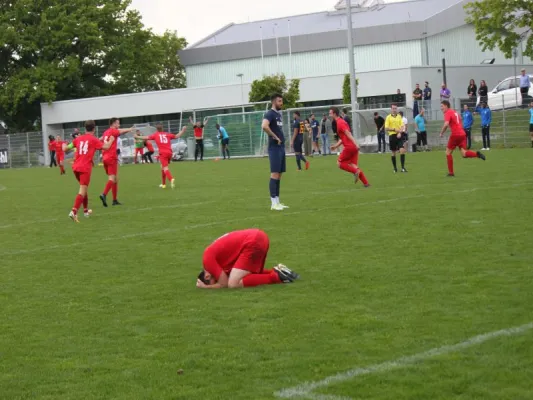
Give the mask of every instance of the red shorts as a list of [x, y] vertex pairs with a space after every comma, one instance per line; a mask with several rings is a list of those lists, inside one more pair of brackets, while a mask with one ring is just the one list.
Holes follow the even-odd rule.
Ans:
[[64, 154], [57, 154], [56, 152], [56, 160], [58, 164], [62, 163], [64, 160]]
[[453, 150], [457, 147], [461, 148], [462, 149], [466, 149], [467, 147], [467, 140], [466, 135], [462, 136], [455, 136], [451, 135], [449, 139], [447, 146], [448, 149]]
[[245, 245], [241, 253], [234, 264], [233, 268], [250, 272], [251, 273], [260, 273], [263, 271], [269, 247], [269, 238], [263, 231], [257, 230], [257, 232], [249, 236], [245, 241]]
[[135, 148], [135, 155], [136, 155], [140, 153], [142, 156], [144, 153], [144, 148]]
[[163, 168], [168, 166], [171, 161], [172, 155], [164, 154], [160, 154], [159, 156], [159, 160]]
[[338, 159], [339, 164], [340, 163], [344, 163], [345, 162], [353, 164], [358, 165], [358, 161], [359, 151], [357, 148], [351, 148], [353, 147], [347, 148], [345, 147], [341, 153]]
[[82, 185], [89, 186], [91, 178], [91, 172], [83, 172], [73, 171], [75, 176], [81, 186]]
[[115, 160], [104, 160], [103, 163], [105, 171], [108, 176], [114, 175], [116, 176], [118, 172], [118, 160], [114, 159]]

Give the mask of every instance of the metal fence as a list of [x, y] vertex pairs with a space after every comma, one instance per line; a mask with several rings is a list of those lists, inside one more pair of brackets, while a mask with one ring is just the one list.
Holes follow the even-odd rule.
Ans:
[[[265, 110], [262, 105], [258, 111], [229, 114], [224, 113], [218, 114], [208, 113], [211, 117], [204, 130], [204, 158], [223, 157], [215, 124], [223, 125], [230, 136], [229, 148], [232, 157], [260, 157], [266, 155], [267, 145], [267, 136], [260, 130]], [[0, 168], [22, 168], [45, 166], [49, 147], [43, 145], [43, 132], [29, 132], [4, 135], [0, 135]], [[531, 146], [529, 130], [529, 114], [527, 109], [517, 107], [510, 109], [505, 107], [505, 100], [502, 95], [502, 109], [493, 111], [490, 132], [492, 148], [527, 147]], [[374, 122], [374, 111], [385, 118], [391, 104], [374, 104], [375, 108], [359, 109], [349, 114], [353, 121], [353, 126], [358, 142], [366, 153], [377, 151], [377, 134]], [[426, 108], [428, 140], [431, 147], [445, 146], [446, 138], [441, 139], [439, 135], [443, 117], [438, 99], [411, 107], [400, 106], [409, 121], [410, 144], [417, 142], [413, 123], [416, 106]], [[188, 132], [180, 139], [173, 142], [173, 146], [179, 145], [184, 151], [183, 158], [189, 160], [194, 159], [195, 142], [192, 127], [185, 119], [180, 120], [161, 121], [166, 131], [177, 133], [183, 125], [188, 124]], [[122, 136], [120, 147], [124, 164], [133, 162], [134, 150], [134, 142], [132, 133]], [[287, 152], [291, 153], [290, 144], [291, 128], [294, 110], [282, 110]], [[298, 108], [304, 120], [312, 114], [320, 121], [329, 111], [329, 106]], [[480, 117], [475, 115], [472, 130], [473, 149], [485, 146], [482, 142]], [[460, 112], [466, 103], [472, 111], [476, 105], [471, 99], [451, 98], [452, 107]], [[70, 141], [73, 130], [59, 130], [47, 133]], [[143, 134], [153, 132], [155, 124], [138, 124]], [[98, 126], [96, 135], [101, 136], [108, 127]], [[310, 149], [310, 137], [307, 137], [306, 154]], [[334, 140], [333, 133], [329, 132], [330, 144]], [[337, 106], [341, 109], [348, 106]]]

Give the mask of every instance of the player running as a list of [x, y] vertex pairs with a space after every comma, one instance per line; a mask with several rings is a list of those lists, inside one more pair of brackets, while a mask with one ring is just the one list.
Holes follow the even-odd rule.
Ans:
[[109, 122], [110, 128], [105, 131], [101, 139], [104, 143], [110, 140], [111, 137], [115, 138], [110, 148], [103, 151], [103, 162], [105, 171], [108, 176], [108, 181], [103, 192], [99, 197], [104, 207], [108, 207], [106, 195], [112, 190], [113, 197], [113, 201], [112, 205], [114, 206], [123, 205], [117, 200], [118, 190], [118, 164], [117, 143], [117, 139], [122, 135], [130, 132], [134, 130], [134, 127], [126, 129], [120, 129], [120, 120], [117, 118], [111, 118]]
[[57, 135], [56, 138], [55, 142], [56, 160], [58, 165], [60, 169], [60, 175], [62, 175], [66, 174], [64, 167], [64, 162], [65, 156], [63, 148], [64, 143], [66, 146], [68, 143], [67, 141], [63, 141], [60, 135]]
[[456, 146], [460, 148], [463, 158], [478, 158], [485, 160], [485, 156], [480, 151], [475, 152], [467, 149], [467, 141], [466, 134], [463, 128], [461, 118], [457, 112], [452, 109], [448, 100], [441, 101], [441, 110], [444, 115], [444, 123], [440, 133], [440, 137], [443, 137], [445, 131], [450, 128], [451, 133], [446, 150], [446, 155], [448, 167], [448, 177], [454, 177], [453, 160], [452, 154]]
[[92, 211], [88, 209], [88, 187], [90, 182], [93, 165], [93, 158], [96, 151], [100, 149], [107, 150], [111, 147], [115, 139], [113, 136], [103, 143], [94, 136], [95, 127], [96, 125], [94, 121], [90, 120], [85, 122], [85, 127], [86, 133], [82, 135], [77, 136], [72, 143], [68, 145], [65, 142], [61, 150], [66, 151], [77, 148], [76, 158], [72, 167], [74, 174], [80, 185], [79, 192], [75, 199], [74, 205], [68, 216], [75, 222], [78, 223], [78, 211], [82, 203], [84, 207], [84, 216], [89, 217]]
[[269, 136], [268, 149], [271, 173], [270, 178], [269, 187], [271, 199], [271, 210], [277, 211], [281, 211], [289, 207], [281, 203], [279, 198], [280, 192], [280, 183], [282, 175], [286, 170], [285, 141], [284, 134], [282, 129], [283, 125], [283, 119], [280, 112], [283, 106], [283, 97], [279, 94], [275, 94], [271, 97], [272, 109], [266, 113], [262, 122], [262, 130]]
[[340, 169], [352, 173], [355, 179], [356, 184], [360, 178], [365, 187], [370, 187], [369, 183], [364, 173], [358, 168], [359, 147], [356, 142], [355, 138], [354, 138], [346, 121], [340, 116], [340, 110], [336, 107], [331, 107], [329, 113], [330, 117], [336, 121], [337, 127], [337, 134], [339, 138], [338, 142], [330, 147], [333, 152], [343, 144], [343, 150], [339, 156], [337, 163]]
[[185, 132], [187, 128], [186, 126], [177, 134], [168, 133], [163, 131], [163, 125], [157, 123], [156, 128], [157, 132], [149, 136], [134, 135], [136, 140], [152, 140], [156, 142], [159, 150], [159, 158], [161, 165], [161, 170], [162, 184], [158, 187], [165, 189], [166, 187], [166, 178], [171, 182], [171, 188], [175, 189], [175, 180], [169, 170], [168, 166], [171, 161], [173, 152], [172, 153], [171, 141], [181, 137]]
[[203, 257], [203, 269], [199, 275], [196, 284], [198, 288], [216, 289], [223, 288], [235, 288], [252, 287], [271, 284], [290, 283], [298, 279], [299, 275], [281, 264], [277, 265], [270, 270], [263, 269], [269, 248], [269, 239], [266, 233], [258, 229], [246, 229], [226, 234], [214, 241], [205, 251]]

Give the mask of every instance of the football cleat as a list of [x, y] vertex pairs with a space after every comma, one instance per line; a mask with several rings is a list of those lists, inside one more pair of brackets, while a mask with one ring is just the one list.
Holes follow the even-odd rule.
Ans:
[[115, 206], [119, 206], [124, 205], [117, 200], [113, 200], [113, 201], [112, 205]]
[[161, 184], [160, 183], [159, 188], [166, 189], [166, 185]]
[[280, 204], [276, 204], [271, 206], [271, 211], [280, 211], [284, 210], [283, 206]]
[[175, 187], [175, 179], [172, 179], [171, 182], [171, 188], [174, 189]]
[[88, 210], [86, 211], [88, 212], [84, 212], [84, 217], [89, 218], [93, 211], [90, 209]]
[[286, 209], [290, 208], [289, 206], [282, 204], [284, 203], [279, 203], [279, 205], [282, 209]]
[[407, 173], [408, 171], [404, 168], [402, 168], [401, 172], [403, 173]]
[[450, 173], [449, 174], [448, 172], [447, 177], [455, 177], [455, 175]]
[[355, 183], [356, 185], [359, 180], [359, 177], [360, 171], [358, 171], [354, 173], [354, 177]]
[[278, 264], [274, 269], [278, 268], [278, 269], [282, 270], [286, 273], [291, 276], [293, 280], [296, 280], [300, 278], [300, 275], [297, 273], [293, 271], [286, 266], [282, 264]]
[[99, 197], [102, 202], [102, 203], [104, 207], [108, 207], [107, 201], [106, 199], [106, 195], [102, 194]]
[[308, 170], [309, 170], [310, 166], [310, 162], [308, 161], [306, 161], [305, 164], [305, 169]]
[[295, 280], [299, 278], [299, 275], [295, 273], [283, 265], [281, 264], [273, 268], [274, 270], [277, 274], [280, 280], [284, 283], [291, 283], [295, 281]]
[[479, 151], [477, 153], [477, 157], [485, 161], [486, 159], [485, 155]]
[[79, 223], [78, 217], [77, 214], [75, 214], [72, 210], [69, 214], [69, 218], [74, 222]]

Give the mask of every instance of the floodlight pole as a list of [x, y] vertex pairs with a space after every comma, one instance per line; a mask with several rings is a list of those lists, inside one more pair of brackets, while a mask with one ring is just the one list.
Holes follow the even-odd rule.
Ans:
[[356, 126], [358, 129], [358, 124], [356, 124], [356, 111], [358, 107], [357, 100], [357, 90], [355, 70], [354, 54], [353, 35], [352, 17], [351, 6], [351, 0], [346, 0], [347, 26], [348, 51], [349, 61], [350, 83], [351, 91], [352, 125], [353, 133], [355, 137], [359, 137], [356, 132]]

